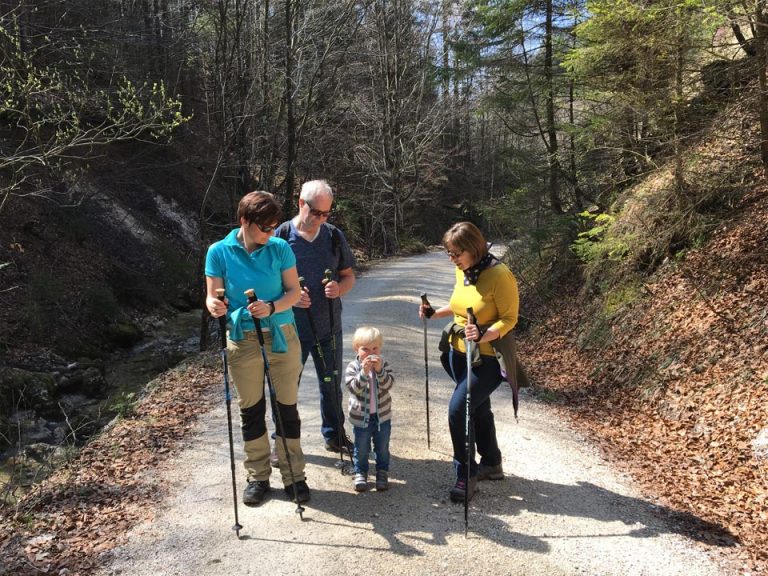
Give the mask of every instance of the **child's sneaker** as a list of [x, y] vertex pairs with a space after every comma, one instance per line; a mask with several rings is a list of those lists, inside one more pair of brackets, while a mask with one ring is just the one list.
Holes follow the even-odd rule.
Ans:
[[359, 492], [363, 492], [367, 490], [367, 476], [362, 473], [356, 473], [354, 479], [354, 485], [355, 491]]
[[388, 490], [388, 472], [385, 470], [378, 470], [376, 474], [376, 481], [375, 485], [377, 491], [384, 491]]

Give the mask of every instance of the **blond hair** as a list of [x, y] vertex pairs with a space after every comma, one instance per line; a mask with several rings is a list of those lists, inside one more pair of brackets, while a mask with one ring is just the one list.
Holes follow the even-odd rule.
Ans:
[[376, 327], [362, 326], [355, 331], [352, 342], [353, 348], [356, 351], [360, 346], [374, 344], [383, 345], [383, 337], [380, 331]]

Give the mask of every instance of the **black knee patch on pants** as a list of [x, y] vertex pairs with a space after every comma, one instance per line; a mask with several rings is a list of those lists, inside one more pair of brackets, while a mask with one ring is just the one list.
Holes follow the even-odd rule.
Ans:
[[286, 439], [296, 439], [300, 438], [300, 424], [301, 424], [296, 404], [290, 405], [284, 405], [276, 402], [281, 417], [282, 423], [285, 429], [283, 434]]
[[244, 441], [254, 440], [266, 434], [267, 430], [265, 421], [266, 407], [266, 400], [263, 398], [253, 406], [240, 410], [241, 420], [241, 428]]

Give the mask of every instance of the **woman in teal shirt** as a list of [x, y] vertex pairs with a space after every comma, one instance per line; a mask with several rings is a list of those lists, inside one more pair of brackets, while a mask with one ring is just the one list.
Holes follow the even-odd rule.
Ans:
[[[264, 395], [264, 367], [254, 317], [260, 319], [277, 405], [285, 431], [277, 430], [285, 437], [293, 472], [291, 476], [281, 436], [275, 439], [284, 488], [289, 497], [294, 498], [294, 482], [299, 502], [306, 502], [311, 497], [304, 473], [305, 461], [300, 444], [300, 420], [297, 407], [298, 385], [301, 369], [301, 351], [292, 309], [301, 297], [295, 258], [287, 242], [273, 236], [274, 229], [282, 220], [281, 204], [268, 192], [256, 191], [243, 196], [238, 207], [239, 228], [232, 230], [224, 239], [211, 245], [207, 254], [205, 268], [207, 294], [206, 306], [213, 318], [227, 314], [228, 326], [227, 352], [230, 374], [238, 392], [248, 485], [244, 491], [242, 502], [253, 507], [262, 503], [270, 490], [269, 478], [272, 470], [269, 459], [270, 447], [265, 418], [266, 402]], [[244, 291], [253, 289], [258, 298], [250, 304]], [[226, 301], [220, 301], [217, 289], [225, 289]]]

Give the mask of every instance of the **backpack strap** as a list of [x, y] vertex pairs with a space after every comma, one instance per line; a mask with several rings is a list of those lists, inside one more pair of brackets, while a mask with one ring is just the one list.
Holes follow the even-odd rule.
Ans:
[[276, 231], [276, 236], [280, 238], [285, 240], [287, 243], [290, 233], [290, 225], [286, 226], [280, 226]]
[[341, 261], [341, 235], [339, 229], [335, 226], [327, 222], [323, 224], [327, 229], [331, 237], [332, 247], [336, 260], [337, 270], [339, 266]]
[[[323, 225], [328, 232], [331, 238], [332, 248], [336, 261], [337, 269], [341, 261], [341, 234], [338, 228], [331, 224], [326, 222]], [[280, 238], [288, 241], [290, 234], [290, 225], [286, 226], [280, 226], [276, 231], [275, 235]]]

